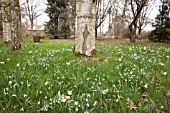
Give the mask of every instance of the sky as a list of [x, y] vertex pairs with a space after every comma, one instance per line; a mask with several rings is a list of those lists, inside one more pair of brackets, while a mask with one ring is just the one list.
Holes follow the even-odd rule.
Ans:
[[[49, 21], [49, 18], [45, 12], [43, 14], [42, 12], [42, 16], [41, 14], [37, 19], [37, 24], [40, 25], [46, 24], [44, 23]], [[46, 2], [47, 4], [47, 0], [40, 0], [39, 1], [41, 1], [41, 6], [38, 8], [43, 9], [45, 10], [47, 7]], [[37, 1], [37, 0], [34, 0], [36, 1]]]
[[[40, 25], [46, 24], [44, 23], [49, 21], [49, 18], [45, 12], [41, 15], [41, 16], [37, 18], [37, 24]], [[149, 18], [154, 20], [156, 16], [158, 13], [158, 6], [160, 2], [159, 1], [161, 0], [156, 0], [154, 9], [152, 11], [150, 15], [149, 14]], [[41, 6], [39, 8], [43, 9], [42, 8], [45, 10], [47, 6], [46, 7], [47, 0], [39, 0], [40, 1], [42, 2]], [[147, 31], [154, 29], [152, 26], [153, 25], [147, 25], [144, 30], [148, 30]], [[106, 24], [105, 27], [105, 31], [103, 32], [106, 32], [108, 24], [107, 26], [107, 23], [108, 23], [106, 19], [106, 22], [103, 22]], [[107, 2], [107, 0], [106, 0], [106, 4]], [[36, 0], [34, 0], [36, 1], [38, 1]]]

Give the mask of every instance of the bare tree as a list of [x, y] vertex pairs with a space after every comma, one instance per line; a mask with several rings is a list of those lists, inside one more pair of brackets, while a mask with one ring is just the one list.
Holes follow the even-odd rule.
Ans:
[[138, 38], [141, 38], [141, 33], [144, 28], [153, 21], [149, 18], [149, 14], [150, 15], [152, 11], [155, 6], [155, 4], [156, 0], [149, 0], [147, 4], [146, 3], [146, 7], [144, 7], [140, 15], [139, 19], [137, 23], [138, 25], [137, 24], [138, 28]]
[[34, 2], [36, 0], [27, 0], [25, 1], [25, 0], [21, 2], [23, 2], [21, 6], [22, 6], [23, 12], [21, 13], [25, 13], [25, 14], [29, 19], [31, 27], [31, 30], [33, 30], [34, 23], [35, 19], [37, 19], [44, 11], [44, 10], [39, 8], [41, 4], [41, 2], [40, 1]]
[[130, 0], [131, 8], [133, 16], [133, 18], [128, 27], [129, 27], [130, 33], [130, 40], [131, 42], [135, 42], [136, 34], [137, 26], [137, 22], [141, 14], [142, 10], [146, 5], [148, 1], [149, 0]]
[[[111, 9], [113, 5], [111, 1], [112, 0], [108, 0], [107, 2], [104, 0], [97, 0], [96, 3], [97, 4], [96, 7], [96, 26], [95, 24], [96, 28], [95, 26], [95, 32], [96, 34], [95, 34], [97, 38], [97, 29], [101, 26], [102, 26], [102, 24], [106, 19], [109, 13], [110, 15], [111, 13]], [[105, 4], [106, 2], [106, 6], [104, 6]]]

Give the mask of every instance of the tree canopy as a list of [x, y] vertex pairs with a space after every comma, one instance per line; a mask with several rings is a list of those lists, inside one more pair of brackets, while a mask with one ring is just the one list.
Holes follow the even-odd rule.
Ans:
[[156, 17], [155, 19], [155, 23], [153, 25], [155, 28], [152, 33], [153, 38], [150, 39], [161, 41], [164, 40], [170, 40], [170, 1], [168, 0], [163, 0], [162, 3], [159, 8], [159, 13]]
[[50, 20], [47, 24], [46, 28], [46, 32], [49, 34], [51, 34], [56, 38], [58, 37], [58, 33], [62, 30], [61, 29], [64, 29], [65, 31], [66, 27], [68, 28], [66, 24], [65, 25], [61, 25], [60, 28], [60, 31], [59, 28], [59, 23], [64, 20], [66, 21], [63, 23], [67, 23], [65, 18], [66, 18], [64, 14], [63, 16], [63, 12], [67, 12], [63, 10], [67, 9], [66, 8], [69, 1], [70, 0], [47, 0], [48, 4], [47, 2], [47, 8], [45, 12], [47, 13], [50, 19]]

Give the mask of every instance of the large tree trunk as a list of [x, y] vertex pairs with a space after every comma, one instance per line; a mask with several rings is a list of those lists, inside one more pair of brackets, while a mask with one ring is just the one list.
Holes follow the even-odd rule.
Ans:
[[12, 44], [12, 48], [13, 50], [17, 50], [21, 48], [20, 42], [19, 39], [19, 26], [20, 28], [19, 24], [20, 26], [19, 22], [20, 18], [19, 17], [19, 0], [2, 0], [2, 6], [3, 22], [3, 33], [4, 41], [7, 42], [11, 42]]
[[129, 26], [130, 34], [130, 42], [134, 43], [135, 41], [136, 43], [136, 34], [137, 24], [135, 23], [132, 25], [135, 27]]
[[20, 21], [20, 19], [19, 14], [20, 16], [19, 12], [20, 8], [19, 10], [19, 0], [12, 0], [11, 3], [11, 10], [12, 18], [11, 16], [12, 20], [11, 24], [12, 26], [11, 25], [12, 28], [11, 33], [12, 31], [11, 35], [12, 39], [12, 49], [15, 50], [19, 50], [21, 47], [20, 41], [19, 38], [20, 40], [19, 35]]
[[134, 30], [130, 31], [130, 42], [136, 42], [136, 32], [137, 31]]
[[10, 0], [1, 0], [2, 5], [1, 10], [2, 8], [2, 20], [3, 32], [3, 36], [4, 42], [8, 42], [7, 43], [11, 42], [11, 17], [10, 4]]
[[76, 14], [77, 12], [76, 21], [76, 30], [75, 34], [76, 36], [75, 38], [74, 53], [77, 54], [88, 56], [95, 56], [96, 51], [95, 40], [95, 20], [96, 22], [95, 13], [95, 4], [96, 6], [95, 0], [80, 0], [76, 2]]

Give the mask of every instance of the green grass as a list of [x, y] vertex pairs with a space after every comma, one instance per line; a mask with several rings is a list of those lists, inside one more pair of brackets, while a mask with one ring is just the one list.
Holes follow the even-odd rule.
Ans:
[[[159, 110], [166, 113], [170, 112], [170, 97], [166, 97], [167, 93], [170, 89], [170, 45], [166, 44], [153, 43], [151, 44], [138, 43], [134, 44], [128, 43], [97, 43], [97, 50], [99, 54], [99, 58], [91, 58], [77, 57], [73, 55], [73, 40], [41, 40], [42, 43], [32, 43], [32, 40], [24, 40], [22, 43], [22, 50], [18, 51], [11, 51], [10, 46], [6, 44], [1, 40], [0, 43], [0, 112], [5, 113], [21, 112], [28, 113], [38, 112], [57, 113], [88, 113], [127, 113], [132, 112], [140, 113], [149, 112], [151, 113]], [[72, 92], [72, 94], [68, 94], [68, 90]]]

